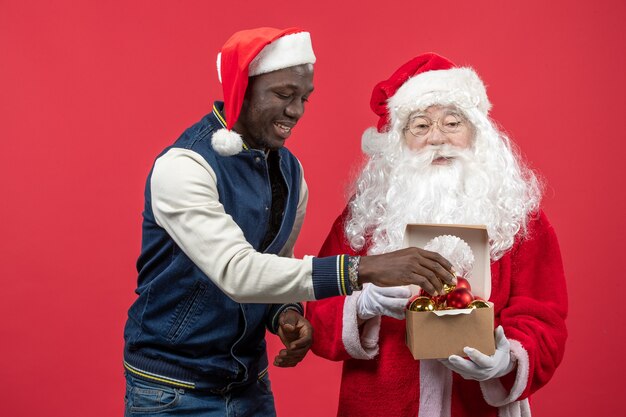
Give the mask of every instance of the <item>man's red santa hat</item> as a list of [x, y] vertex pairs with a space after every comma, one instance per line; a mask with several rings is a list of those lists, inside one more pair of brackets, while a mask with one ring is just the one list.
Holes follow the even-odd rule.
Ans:
[[386, 145], [388, 133], [393, 131], [400, 132], [406, 124], [411, 113], [417, 110], [426, 108], [434, 104], [449, 105], [455, 105], [466, 114], [475, 125], [470, 109], [476, 109], [485, 116], [489, 113], [491, 105], [486, 94], [486, 88], [474, 70], [468, 67], [458, 67], [448, 59], [434, 53], [425, 53], [414, 58], [401, 66], [386, 80], [379, 82], [373, 89], [370, 105], [372, 109], [379, 117], [377, 127], [367, 129], [362, 136], [362, 147], [364, 152], [370, 154], [377, 153]]
[[316, 60], [313, 50], [309, 33], [295, 27], [289, 28], [284, 30], [265, 27], [237, 32], [225, 43], [217, 57], [217, 66], [218, 76], [222, 84], [224, 99], [224, 109], [226, 120], [226, 127], [215, 132], [212, 138], [213, 148], [221, 155], [227, 156], [234, 155], [240, 152], [243, 144], [241, 136], [231, 129], [239, 117], [248, 82], [249, 77], [303, 64], [314, 64]]

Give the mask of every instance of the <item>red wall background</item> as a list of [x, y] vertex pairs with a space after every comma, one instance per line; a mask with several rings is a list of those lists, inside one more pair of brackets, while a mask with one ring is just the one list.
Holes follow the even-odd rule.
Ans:
[[[371, 88], [414, 54], [436, 50], [457, 63], [475, 66], [488, 86], [495, 119], [504, 126], [548, 184], [544, 205], [559, 234], [567, 274], [570, 303], [569, 338], [565, 360], [552, 381], [533, 398], [535, 416], [618, 415], [622, 390], [618, 378], [626, 373], [622, 352], [625, 339], [623, 262], [624, 198], [622, 194], [626, 104], [625, 3], [621, 1], [495, 1], [415, 2], [311, 1], [216, 2], [212, 1], [0, 1], [0, 231], [0, 416], [115, 416], [123, 413], [122, 329], [135, 284], [134, 262], [139, 251], [143, 185], [154, 156], [207, 111], [213, 99], [222, 98], [215, 72], [215, 55], [229, 35], [239, 29], [260, 26], [301, 26], [311, 32], [317, 56], [315, 90], [305, 116], [287, 144], [303, 163], [311, 192], [309, 211], [297, 249], [299, 255], [316, 253], [332, 222], [343, 206], [345, 183], [359, 162], [360, 132], [377, 121], [368, 106]], [[336, 411], [340, 366], [309, 355], [297, 369], [270, 369], [280, 416], [332, 416]], [[269, 335], [270, 355], [279, 351], [277, 340]]]

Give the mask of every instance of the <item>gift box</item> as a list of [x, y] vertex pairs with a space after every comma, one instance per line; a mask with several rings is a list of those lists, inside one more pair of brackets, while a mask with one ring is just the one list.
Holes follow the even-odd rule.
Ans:
[[[463, 348], [467, 346], [475, 348], [488, 356], [495, 353], [494, 326], [494, 316], [493, 305], [489, 302], [489, 307], [472, 309], [458, 309], [434, 311], [406, 311], [406, 343], [415, 360], [446, 358], [453, 354], [466, 357]], [[415, 224], [409, 224], [406, 228], [403, 246], [424, 248], [428, 242], [437, 237], [449, 235], [458, 237], [468, 244], [474, 254], [474, 264], [471, 274], [465, 277], [470, 282], [472, 295], [488, 300], [491, 290], [491, 277], [488, 235], [485, 226]], [[412, 286], [412, 293], [418, 293], [420, 287]]]

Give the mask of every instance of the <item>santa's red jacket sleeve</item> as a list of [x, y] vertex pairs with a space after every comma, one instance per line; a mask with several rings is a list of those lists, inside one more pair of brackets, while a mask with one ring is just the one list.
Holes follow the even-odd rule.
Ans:
[[495, 307], [495, 324], [503, 326], [506, 336], [511, 342], [511, 352], [517, 360], [517, 370], [499, 380], [491, 380], [480, 383], [486, 401], [493, 406], [498, 406], [517, 400], [526, 398], [549, 381], [563, 358], [567, 331], [565, 323], [568, 307], [566, 283], [558, 241], [554, 229], [543, 212], [539, 212], [529, 223], [527, 234], [518, 240], [511, 250], [497, 262], [492, 264], [492, 294], [490, 298]]

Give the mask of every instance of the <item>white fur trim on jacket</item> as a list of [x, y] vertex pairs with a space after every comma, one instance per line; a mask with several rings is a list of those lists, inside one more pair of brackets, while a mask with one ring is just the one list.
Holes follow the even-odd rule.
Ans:
[[531, 417], [531, 413], [529, 403], [527, 398], [523, 400], [514, 402], [498, 408], [498, 417]]
[[419, 417], [450, 417], [451, 413], [452, 377], [452, 372], [437, 360], [419, 360], [420, 372], [420, 378]]
[[463, 109], [478, 108], [483, 114], [487, 115], [491, 107], [484, 84], [474, 70], [470, 68], [454, 68], [445, 70], [435, 70], [422, 73], [415, 76], [406, 81], [388, 101], [391, 119], [391, 125], [395, 126], [398, 121], [404, 126], [409, 115], [415, 110], [422, 109], [434, 104], [453, 104]]
[[360, 332], [359, 329], [357, 315], [357, 302], [360, 292], [354, 292], [353, 294], [345, 298], [342, 323], [342, 341], [348, 354], [354, 358], [367, 360], [372, 359], [378, 354], [379, 348], [378, 344], [381, 321], [381, 317], [377, 316], [366, 321], [363, 325]]
[[312, 48], [310, 34], [307, 32], [300, 32], [283, 36], [264, 47], [250, 63], [248, 69], [249, 76], [262, 74], [302, 64], [313, 64], [317, 61]]
[[528, 383], [529, 373], [529, 361], [528, 354], [519, 341], [509, 338], [511, 354], [517, 361], [517, 368], [515, 381], [511, 390], [507, 393], [499, 378], [480, 382], [480, 386], [485, 400], [488, 404], [499, 408], [499, 416], [503, 417], [526, 416], [530, 416], [530, 409], [527, 400], [517, 401], [525, 389]]
[[241, 136], [235, 131], [222, 128], [213, 133], [211, 141], [213, 148], [219, 155], [226, 156], [230, 156], [238, 154], [243, 148], [243, 141]]

